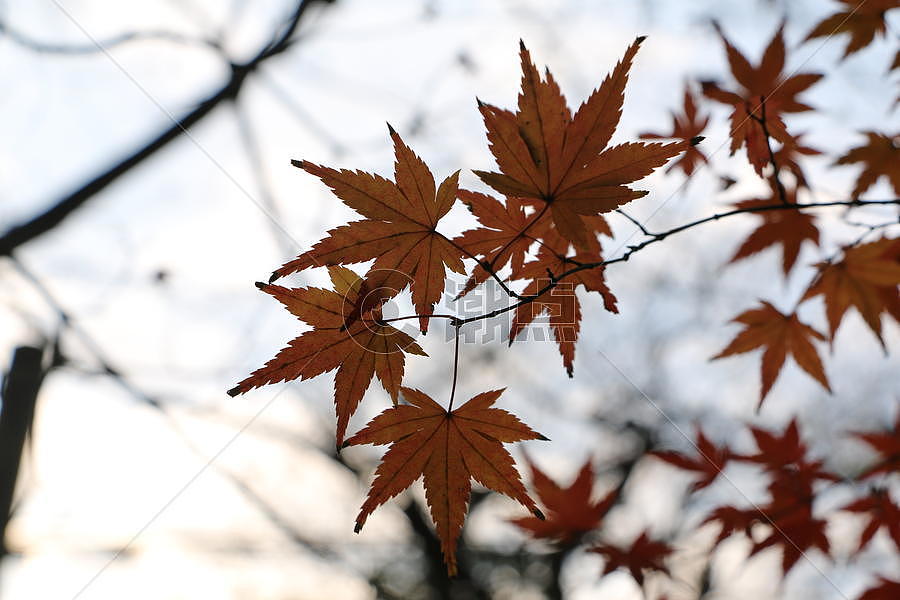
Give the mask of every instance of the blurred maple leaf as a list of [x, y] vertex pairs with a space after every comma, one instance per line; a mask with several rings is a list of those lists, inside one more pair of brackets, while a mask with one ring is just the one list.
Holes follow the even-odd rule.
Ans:
[[843, 59], [869, 45], [877, 34], [884, 35], [886, 31], [886, 12], [891, 9], [900, 8], [900, 0], [837, 0], [844, 5], [843, 9], [825, 18], [812, 29], [805, 39], [806, 41], [817, 38], [826, 38], [845, 33], [851, 35], [844, 50]]
[[761, 365], [762, 383], [760, 399], [757, 409], [760, 407], [781, 370], [788, 354], [792, 355], [799, 366], [819, 382], [827, 391], [832, 392], [817, 351], [810, 339], [826, 340], [822, 334], [799, 321], [796, 314], [785, 315], [768, 302], [761, 301], [762, 307], [745, 311], [732, 320], [745, 326], [725, 349], [711, 359], [713, 360], [747, 352], [759, 348], [765, 348]]
[[759, 522], [770, 527], [767, 537], [754, 542], [750, 552], [751, 556], [771, 546], [780, 546], [782, 550], [782, 571], [786, 574], [809, 549], [818, 548], [827, 554], [831, 548], [825, 533], [826, 521], [813, 516], [814, 485], [817, 480], [835, 481], [839, 479], [822, 469], [822, 461], [807, 459], [807, 448], [801, 439], [796, 420], [794, 418], [779, 435], [756, 427], [751, 428], [758, 450], [755, 454], [746, 456], [732, 455], [738, 459], [761, 464], [771, 478], [767, 487], [770, 497], [766, 504], [745, 509], [728, 506], [719, 507], [708, 516], [704, 523], [719, 521], [722, 527], [716, 541], [716, 545], [740, 529], [753, 540], [753, 526]]
[[663, 542], [651, 540], [645, 530], [632, 544], [629, 548], [621, 548], [611, 545], [603, 544], [592, 547], [588, 551], [602, 555], [605, 559], [603, 576], [619, 568], [626, 568], [639, 586], [643, 586], [644, 576], [644, 571], [656, 571], [669, 574], [664, 561], [673, 551], [672, 547]]
[[360, 314], [359, 306], [364, 302], [367, 284], [352, 271], [344, 267], [332, 266], [328, 268], [335, 291], [317, 288], [287, 288], [275, 285], [258, 283], [259, 289], [273, 296], [298, 318], [314, 327], [293, 340], [273, 358], [229, 391], [229, 395], [234, 396], [266, 384], [296, 379], [308, 379], [337, 368], [335, 377], [336, 443], [340, 446], [349, 420], [362, 398], [373, 376], [377, 376], [386, 390], [396, 402], [404, 370], [404, 353], [427, 355], [409, 335], [381, 321], [381, 313], [379, 307]]
[[885, 313], [900, 322], [900, 239], [882, 238], [873, 242], [845, 248], [843, 259], [838, 262], [822, 262], [817, 264], [819, 273], [803, 295], [801, 302], [822, 294], [825, 303], [826, 315], [829, 325], [829, 336], [832, 342], [848, 308], [855, 307], [869, 327], [874, 332], [882, 346], [886, 347], [882, 335], [881, 313]]
[[533, 463], [529, 460], [532, 476], [532, 484], [546, 511], [544, 520], [533, 516], [513, 519], [509, 521], [529, 533], [534, 538], [550, 540], [562, 546], [570, 546], [577, 543], [585, 533], [597, 528], [618, 497], [619, 489], [613, 489], [601, 499], [595, 502], [591, 500], [594, 486], [594, 474], [590, 458], [581, 468], [570, 486], [563, 488], [550, 478]]
[[[754, 216], [761, 218], [762, 222], [744, 241], [728, 262], [732, 263], [757, 253], [771, 246], [782, 245], [782, 270], [786, 277], [795, 264], [803, 241], [809, 241], [816, 245], [819, 245], [819, 230], [815, 223], [815, 216], [796, 209], [779, 209], [755, 212]], [[785, 189], [785, 202], [781, 202], [780, 193], [773, 182], [769, 198], [758, 198], [742, 201], [735, 204], [735, 209], [752, 209], [789, 204], [796, 204], [796, 189]]]
[[896, 600], [900, 595], [900, 582], [883, 577], [879, 577], [879, 582], [877, 586], [867, 589], [857, 600]]
[[579, 248], [589, 247], [590, 235], [582, 217], [608, 212], [647, 193], [632, 190], [625, 185], [643, 178], [697, 141], [662, 144], [627, 143], [606, 148], [620, 118], [625, 86], [633, 59], [643, 38], [638, 38], [628, 49], [613, 71], [572, 116], [559, 87], [548, 70], [542, 79], [527, 50], [521, 43], [522, 86], [516, 113], [481, 102], [479, 108], [483, 116], [491, 149], [501, 172], [474, 171], [484, 182], [504, 195], [532, 200], [539, 208], [534, 222], [548, 211], [560, 234]]
[[[672, 112], [672, 118], [673, 124], [671, 133], [667, 134], [652, 133], [648, 132], [639, 134], [639, 139], [679, 139], [688, 142], [702, 134], [709, 122], [709, 115], [701, 117], [698, 111], [695, 98], [690, 89], [686, 88], [684, 92], [683, 108], [680, 114]], [[706, 155], [694, 144], [688, 146], [684, 154], [667, 167], [666, 173], [678, 168], [687, 176], [691, 176], [699, 164], [708, 162]]]
[[[731, 154], [735, 153], [740, 147], [746, 147], [748, 159], [759, 175], [763, 175], [763, 169], [770, 161], [766, 132], [781, 144], [790, 144], [792, 139], [782, 119], [783, 114], [810, 111], [811, 107], [797, 100], [796, 96], [816, 83], [823, 75], [804, 73], [787, 76], [783, 73], [786, 55], [782, 26], [776, 32], [765, 51], [759, 65], [755, 67], [733, 46], [716, 24], [716, 29], [725, 47], [732, 75], [740, 86], [739, 91], [735, 92], [722, 89], [714, 82], [702, 82], [703, 94], [716, 101], [732, 107], [731, 122]], [[760, 121], [765, 121], [765, 131]]]
[[486, 487], [518, 501], [540, 518], [542, 514], [523, 486], [511, 456], [500, 443], [536, 439], [547, 439], [519, 421], [514, 415], [492, 406], [504, 390], [496, 390], [479, 394], [452, 411], [447, 411], [424, 393], [410, 388], [402, 388], [403, 398], [411, 404], [395, 406], [384, 411], [344, 443], [344, 447], [363, 444], [390, 445], [376, 471], [375, 478], [356, 521], [355, 531], [360, 531], [369, 515], [379, 506], [411, 485], [423, 475], [426, 495], [449, 575], [455, 575], [457, 568], [455, 550], [468, 506], [472, 477]]
[[866, 478], [876, 474], [896, 472], [900, 471], [900, 414], [898, 414], [892, 431], [886, 432], [858, 432], [853, 435], [875, 449], [881, 455], [880, 461], [865, 471], [860, 477]]
[[789, 172], [794, 176], [796, 188], [809, 187], [808, 182], [802, 169], [798, 161], [800, 156], [814, 156], [822, 154], [820, 150], [804, 145], [803, 139], [804, 133], [800, 133], [790, 136], [789, 140], [783, 143], [781, 147], [774, 152], [774, 163], [778, 166], [779, 170], [785, 170]]
[[851, 149], [833, 164], [838, 165], [846, 165], [858, 163], [863, 163], [864, 167], [851, 194], [852, 198], [857, 198], [872, 186], [882, 176], [888, 178], [895, 194], [900, 195], [900, 134], [889, 135], [871, 131], [864, 132], [868, 140], [866, 144]]
[[844, 506], [840, 510], [857, 513], [867, 514], [869, 520], [861, 535], [857, 551], [862, 551], [881, 527], [885, 528], [898, 549], [900, 549], [900, 507], [893, 502], [887, 489], [881, 488], [876, 488], [867, 496], [858, 499]]
[[698, 456], [694, 457], [688, 457], [683, 454], [672, 451], [652, 451], [652, 455], [681, 469], [695, 472], [702, 475], [691, 487], [691, 491], [697, 491], [710, 485], [724, 469], [728, 462], [733, 456], [727, 446], [719, 447], [712, 443], [699, 427], [696, 434], [696, 441], [694, 445], [697, 450]]
[[[315, 266], [349, 264], [375, 259], [366, 276], [374, 302], [395, 295], [410, 285], [415, 307], [419, 315], [430, 315], [444, 288], [445, 266], [458, 273], [465, 273], [461, 250], [435, 229], [438, 222], [451, 208], [456, 199], [458, 172], [447, 177], [436, 191], [434, 177], [424, 162], [405, 145], [398, 134], [390, 127], [395, 150], [395, 182], [360, 171], [337, 170], [304, 161], [291, 161], [294, 165], [320, 178], [346, 205], [368, 218], [329, 230], [329, 236], [316, 243], [313, 248], [287, 263], [274, 272], [270, 281]], [[424, 317], [419, 322], [423, 333], [427, 331], [429, 319]]]

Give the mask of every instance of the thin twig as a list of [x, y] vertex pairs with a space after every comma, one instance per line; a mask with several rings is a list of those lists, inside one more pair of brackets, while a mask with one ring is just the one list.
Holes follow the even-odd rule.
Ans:
[[747, 111], [751, 118], [758, 122], [761, 126], [769, 155], [769, 159], [773, 169], [773, 179], [780, 199], [783, 204], [788, 204], [786, 190], [780, 178], [780, 173], [776, 158], [771, 143], [771, 135], [768, 128], [766, 116], [766, 99], [764, 95], [760, 97], [761, 116], [757, 117], [751, 112]]
[[[458, 320], [459, 325], [492, 318], [513, 310], [535, 301], [554, 288], [564, 279], [581, 271], [628, 261], [633, 254], [653, 244], [664, 240], [672, 235], [686, 231], [703, 224], [742, 214], [763, 212], [777, 210], [801, 210], [805, 209], [837, 206], [852, 207], [884, 205], [900, 205], [900, 197], [888, 200], [857, 200], [818, 202], [799, 204], [775, 204], [740, 208], [708, 216], [659, 233], [652, 234], [641, 243], [630, 246], [624, 254], [616, 258], [593, 262], [581, 263], [562, 273], [551, 277], [550, 282], [532, 295], [522, 297], [518, 302], [478, 315]], [[438, 315], [442, 318], [455, 318], [448, 315]], [[413, 317], [399, 317], [391, 320], [399, 320]], [[566, 261], [574, 264], [576, 261], [567, 258]]]
[[452, 411], [457, 383], [459, 360], [459, 350], [460, 330], [461, 324], [458, 320], [453, 323], [455, 330], [455, 340], [454, 359], [452, 385], [448, 409], [448, 413]]

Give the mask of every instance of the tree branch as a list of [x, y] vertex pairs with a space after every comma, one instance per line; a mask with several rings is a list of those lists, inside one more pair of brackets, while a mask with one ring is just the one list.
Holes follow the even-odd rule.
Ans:
[[94, 196], [172, 141], [188, 131], [193, 126], [202, 120], [224, 101], [237, 98], [248, 75], [256, 71], [263, 62], [283, 52], [290, 45], [290, 39], [307, 9], [315, 2], [333, 2], [333, 0], [299, 0], [290, 18], [279, 34], [261, 48], [253, 58], [244, 64], [229, 63], [231, 67], [231, 74], [227, 81], [215, 92], [202, 101], [191, 111], [173, 123], [140, 148], [69, 194], [60, 199], [42, 213], [6, 231], [0, 238], [0, 256], [11, 256], [16, 248], [33, 240], [56, 227]]

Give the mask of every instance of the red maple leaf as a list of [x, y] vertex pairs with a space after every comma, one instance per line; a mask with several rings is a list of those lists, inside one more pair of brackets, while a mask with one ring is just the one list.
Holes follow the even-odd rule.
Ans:
[[803, 295], [802, 302], [821, 294], [824, 298], [827, 319], [829, 324], [829, 336], [832, 342], [846, 312], [853, 305], [884, 347], [881, 319], [882, 313], [892, 316], [895, 320], [900, 321], [900, 246], [900, 239], [883, 238], [873, 242], [845, 248], [843, 259], [837, 262], [824, 262], [816, 264], [820, 272]]
[[[539, 249], [536, 260], [526, 263], [518, 270], [516, 278], [531, 279], [521, 293], [526, 296], [533, 296], [552, 284], [552, 289], [536, 300], [518, 306], [514, 314], [509, 336], [509, 345], [513, 343], [517, 336], [543, 314], [548, 314], [549, 323], [569, 377], [573, 376], [575, 346], [580, 328], [581, 314], [581, 305], [576, 293], [579, 286], [589, 291], [598, 292], [602, 297], [606, 310], [618, 314], [617, 299], [606, 285], [603, 267], [581, 270], [560, 281], [552, 279], [579, 264], [601, 261], [599, 242], [592, 242], [594, 253], [582, 252], [567, 258], [568, 241], [551, 230]], [[586, 225], [593, 227], [591, 220], [586, 220]]]
[[[731, 263], [750, 256], [774, 245], [782, 245], [782, 270], [786, 277], [795, 264], [803, 241], [809, 241], [816, 245], [819, 245], [819, 231], [815, 223], [815, 217], [798, 209], [778, 209], [758, 212], [753, 214], [762, 219], [762, 223], [746, 238], [730, 260]], [[769, 198], [757, 198], [736, 203], [734, 208], [743, 209], [764, 208], [770, 206], [782, 206], [786, 204], [796, 204], [796, 189], [786, 189], [783, 203], [780, 197], [780, 192], [776, 189], [771, 189]]]
[[[700, 136], [706, 128], [709, 122], [709, 115], [701, 117], [698, 111], [694, 95], [688, 87], [684, 92], [683, 109], [681, 114], [672, 112], [673, 125], [670, 134], [644, 133], [639, 134], [639, 139], [678, 139], [688, 142]], [[687, 176], [691, 176], [699, 164], [708, 162], [707, 157], [697, 145], [691, 144], [686, 150], [684, 154], [667, 167], [666, 173], [678, 168]]]
[[732, 155], [741, 147], [746, 147], [749, 161], [762, 177], [764, 167], [770, 162], [766, 133], [782, 144], [791, 144], [791, 138], [782, 119], [782, 115], [813, 110], [809, 106], [797, 100], [796, 96], [817, 82], [822, 76], [818, 74], [803, 73], [786, 76], [783, 72], [786, 55], [782, 26], [778, 29], [765, 51], [759, 65], [755, 67], [729, 42], [720, 29], [716, 26], [726, 50], [728, 60], [732, 74], [741, 88], [735, 92], [722, 89], [714, 82], [702, 83], [703, 93], [709, 98], [732, 107], [731, 121]]
[[900, 582], [883, 577], [879, 577], [879, 584], [865, 591], [857, 600], [896, 600], [900, 595]]
[[858, 432], [853, 435], [868, 444], [880, 454], [880, 458], [878, 462], [863, 473], [860, 477], [864, 478], [881, 473], [900, 472], [900, 414], [898, 414], [892, 431], [886, 432]]
[[646, 192], [632, 190], [625, 185], [643, 178], [697, 141], [662, 144], [627, 143], [607, 148], [608, 143], [618, 123], [624, 98], [624, 91], [632, 61], [643, 38], [638, 38], [629, 48], [614, 70], [581, 106], [573, 117], [557, 84], [549, 72], [542, 78], [524, 45], [520, 49], [523, 78], [517, 113], [479, 102], [492, 152], [501, 172], [474, 171], [484, 182], [504, 195], [528, 199], [540, 207], [533, 221], [549, 212], [560, 234], [580, 248], [587, 248], [591, 238], [582, 217], [608, 212], [634, 199], [644, 196]]
[[900, 195], [900, 150], [900, 133], [892, 135], [871, 131], [864, 132], [868, 140], [867, 144], [850, 149], [846, 154], [835, 161], [834, 165], [846, 165], [858, 163], [863, 163], [864, 167], [856, 182], [854, 189], [851, 194], [852, 198], [857, 198], [872, 186], [882, 176], [886, 177], [892, 186], [894, 193]]
[[867, 496], [858, 499], [846, 505], [839, 510], [866, 514], [869, 520], [861, 535], [857, 551], [863, 550], [881, 527], [885, 528], [899, 550], [900, 548], [900, 506], [896, 505], [891, 498], [888, 490], [884, 488], [876, 488]]
[[258, 287], [279, 301], [295, 316], [314, 327], [293, 340], [273, 358], [229, 391], [229, 395], [234, 396], [263, 385], [296, 379], [308, 379], [337, 368], [335, 377], [336, 443], [340, 447], [349, 420], [358, 406], [372, 378], [376, 375], [386, 390], [396, 402], [404, 371], [404, 352], [420, 355], [427, 355], [410, 336], [382, 321], [379, 307], [362, 312], [359, 307], [365, 302], [367, 286], [354, 272], [344, 267], [332, 266], [329, 271], [335, 291], [316, 288], [288, 288], [259, 282]]
[[698, 428], [694, 445], [697, 450], [697, 457], [689, 457], [675, 451], [655, 451], [650, 454], [681, 469], [696, 472], [702, 476], [690, 487], [692, 492], [709, 486], [724, 469], [732, 455], [727, 446], [719, 447], [712, 443], [705, 435], [702, 430]]
[[713, 360], [750, 351], [759, 348], [765, 348], [762, 359], [762, 384], [759, 408], [780, 372], [788, 354], [792, 355], [799, 366], [814, 378], [827, 390], [831, 390], [820, 359], [811, 339], [826, 339], [822, 334], [799, 321], [797, 314], [785, 315], [765, 300], [760, 302], [763, 307], [746, 311], [734, 318], [733, 322], [742, 324], [746, 327]]
[[[367, 218], [329, 230], [329, 236], [316, 243], [313, 247], [274, 272], [270, 281], [315, 266], [349, 264], [375, 259], [366, 277], [370, 284], [372, 304], [391, 296], [410, 286], [416, 311], [421, 315], [430, 315], [444, 288], [445, 266], [458, 273], [465, 273], [461, 251], [447, 238], [436, 230], [437, 223], [451, 208], [456, 199], [458, 172], [446, 178], [436, 191], [434, 177], [423, 161], [405, 144], [394, 130], [390, 129], [395, 149], [395, 182], [360, 171], [338, 170], [314, 164], [308, 161], [292, 161], [294, 165], [320, 178], [348, 206]], [[420, 326], [423, 333], [427, 331], [429, 318], [421, 317]]]
[[359, 532], [370, 514], [378, 507], [413, 484], [420, 476], [424, 476], [426, 496], [449, 574], [455, 575], [457, 568], [455, 553], [457, 541], [465, 519], [473, 478], [486, 487], [515, 499], [540, 518], [544, 517], [522, 484], [512, 458], [501, 444], [532, 439], [547, 439], [519, 421], [514, 415], [492, 406], [504, 390], [496, 390], [479, 394], [454, 410], [449, 412], [421, 391], [401, 387], [403, 398], [411, 404], [395, 406], [384, 411], [344, 443], [344, 447], [363, 444], [390, 445], [376, 471], [376, 475], [356, 521], [355, 531]]
[[618, 497], [618, 489], [612, 490], [601, 499], [595, 502], [591, 500], [594, 486], [594, 472], [589, 458], [582, 467], [574, 480], [569, 487], [563, 488], [550, 478], [533, 463], [529, 461], [532, 474], [532, 484], [545, 510], [545, 520], [532, 516], [513, 519], [510, 521], [536, 538], [550, 540], [564, 546], [570, 546], [577, 543], [584, 534], [597, 528]]
[[844, 5], [843, 9], [825, 18], [814, 27], [807, 36], [806, 40], [818, 38], [829, 38], [833, 36], [846, 33], [850, 36], [844, 51], [843, 59], [869, 45], [877, 35], [884, 35], [886, 31], [886, 14], [889, 9], [900, 8], [899, 0], [837, 0]]
[[507, 197], [504, 204], [492, 196], [466, 190], [459, 190], [458, 195], [483, 226], [465, 231], [453, 241], [472, 255], [481, 255], [480, 260], [459, 296], [464, 295], [510, 263], [514, 275], [521, 271], [526, 254], [533, 243], [544, 234], [550, 223], [549, 217], [545, 216], [532, 222], [526, 214], [522, 200], [514, 197]]
[[656, 571], [669, 574], [664, 562], [667, 557], [673, 552], [673, 548], [664, 542], [651, 540], [645, 530], [632, 544], [629, 548], [621, 548], [617, 546], [606, 544], [602, 544], [592, 547], [588, 551], [602, 555], [605, 559], [605, 565], [602, 575], [606, 575], [619, 568], [626, 568], [639, 586], [643, 585], [645, 571]]
[[809, 188], [807, 180], [798, 161], [800, 156], [813, 156], [822, 154], [820, 150], [804, 145], [802, 139], [805, 134], [801, 133], [791, 136], [788, 141], [784, 142], [780, 148], [774, 152], [774, 161], [779, 170], [783, 170], [787, 171], [793, 175], [795, 179], [797, 188], [805, 187]]

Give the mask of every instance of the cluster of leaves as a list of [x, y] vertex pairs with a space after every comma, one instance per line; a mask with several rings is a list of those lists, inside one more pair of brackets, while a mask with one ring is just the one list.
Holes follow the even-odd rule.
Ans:
[[[233, 396], [269, 383], [310, 378], [335, 369], [336, 447], [371, 444], [388, 446], [356, 522], [357, 532], [376, 508], [424, 477], [425, 494], [449, 574], [457, 570], [455, 551], [468, 507], [472, 479], [523, 504], [534, 515], [513, 520], [524, 532], [572, 548], [598, 530], [620, 491], [593, 502], [593, 475], [589, 461], [569, 488], [562, 488], [532, 464], [532, 481], [543, 509], [530, 497], [504, 443], [545, 438], [494, 404], [503, 390], [483, 392], [454, 409], [457, 365], [446, 408], [421, 391], [402, 386], [406, 354], [426, 355], [414, 339], [390, 323], [415, 318], [424, 336], [433, 318], [447, 319], [457, 334], [456, 360], [461, 326], [511, 311], [510, 343], [544, 311], [570, 378], [582, 312], [577, 288], [598, 293], [607, 312], [617, 313], [617, 299], [604, 280], [604, 269], [649, 244], [723, 216], [719, 214], [655, 235], [640, 226], [647, 239], [616, 259], [604, 259], [601, 237], [613, 235], [605, 216], [648, 194], [628, 186], [667, 164], [689, 176], [710, 160], [697, 145], [708, 122], [690, 85], [685, 89], [683, 114], [674, 115], [671, 133], [643, 133], [640, 138], [674, 140], [609, 144], [621, 115], [628, 75], [643, 38], [638, 38], [596, 90], [573, 113], [550, 72], [539, 73], [523, 43], [520, 49], [522, 80], [515, 111], [477, 101], [498, 170], [473, 173], [502, 197], [458, 187], [458, 170], [438, 184], [424, 161], [389, 127], [395, 158], [394, 178], [297, 161], [292, 164], [317, 177], [363, 218], [334, 228], [310, 249], [279, 268], [259, 287], [312, 327], [228, 392]], [[900, 149], [890, 133], [867, 132], [868, 142], [838, 158], [836, 165], [864, 164], [849, 201], [815, 204], [797, 200], [809, 185], [798, 159], [820, 153], [787, 128], [783, 116], [813, 109], [797, 97], [823, 77], [816, 73], [784, 74], [787, 51], [781, 27], [755, 67], [720, 33], [737, 89], [703, 81], [702, 96], [731, 107], [731, 152], [744, 148], [754, 170], [769, 182], [769, 196], [739, 201], [728, 215], [753, 214], [762, 221], [733, 254], [732, 263], [774, 246], [782, 246], [784, 277], [793, 273], [803, 244], [820, 245], [819, 225], [811, 207], [900, 203], [859, 199], [882, 175], [900, 196]], [[745, 327], [715, 359], [763, 348], [760, 407], [789, 355], [828, 391], [832, 391], [815, 342], [833, 341], [847, 309], [854, 307], [883, 344], [881, 316], [900, 320], [900, 240], [886, 236], [866, 243], [863, 236], [820, 262], [800, 302], [823, 296], [829, 331], [827, 336], [800, 320], [796, 308], [785, 313], [766, 300], [734, 318]], [[720, 507], [707, 520], [721, 524], [720, 541], [740, 530], [752, 538], [758, 527], [767, 527], [767, 537], [754, 542], [752, 554], [770, 546], [782, 547], [786, 573], [808, 549], [830, 550], [821, 519], [812, 511], [817, 481], [835, 479], [809, 458], [794, 421], [780, 436], [752, 428], [760, 452], [740, 457], [698, 435], [699, 458], [658, 452], [663, 460], [701, 474], [694, 490], [708, 486], [733, 459], [756, 463], [770, 476], [768, 504], [750, 508]], [[444, 289], [448, 269], [467, 278], [461, 297], [493, 278], [509, 296], [509, 306], [469, 318], [434, 313]], [[604, 574], [623, 566], [641, 583], [646, 570], [666, 572], [665, 560], [673, 548], [643, 532], [628, 549], [596, 541], [588, 549], [606, 558]], [[898, 542], [898, 509], [886, 492], [877, 489], [843, 510], [867, 514], [871, 519], [859, 548], [884, 526]], [[873, 1], [882, 11], [855, 11], [837, 28], [852, 35], [846, 53], [854, 52], [883, 29], [884, 12], [896, 4]], [[376, 375], [394, 404], [348, 438], [347, 426]], [[275, 280], [313, 267], [327, 267], [334, 289], [281, 287]], [[897, 433], [860, 435], [888, 458], [870, 474], [896, 471]], [[459, 200], [479, 223], [455, 236], [445, 235], [437, 226]], [[416, 315], [385, 319], [383, 304], [409, 288]], [[812, 40], [829, 28], [827, 19], [807, 36]], [[363, 276], [343, 265], [370, 263]]]
[[[900, 552], [900, 507], [891, 496], [888, 486], [890, 478], [900, 473], [900, 415], [891, 432], [858, 432], [852, 435], [867, 444], [879, 456], [873, 464], [853, 478], [842, 478], [825, 470], [822, 460], [808, 458], [808, 448], [802, 440], [796, 418], [780, 434], [754, 427], [750, 428], [758, 450], [755, 454], [743, 455], [732, 451], [726, 446], [716, 446], [699, 429], [694, 446], [697, 450], [696, 457], [670, 451], [657, 451], [653, 455], [681, 469], [696, 473], [699, 477], [690, 490], [695, 493], [713, 483], [733, 460], [757, 464], [768, 478], [769, 500], [763, 505], [751, 504], [746, 508], [724, 505], [712, 510], [703, 523], [717, 523], [721, 527], [715, 545], [736, 534], [743, 534], [753, 542], [750, 552], [751, 556], [769, 547], [776, 546], [782, 549], [782, 569], [785, 574], [809, 551], [816, 549], [828, 555], [831, 548], [825, 532], [827, 521], [815, 507], [817, 496], [823, 489], [815, 484], [821, 481], [850, 486], [860, 494], [859, 498], [843, 506], [838, 510], [863, 515], [866, 521], [854, 554], [862, 552], [881, 528], [886, 532]], [[878, 598], [878, 589], [896, 591], [897, 583], [884, 579], [881, 588], [873, 588], [862, 598]]]

